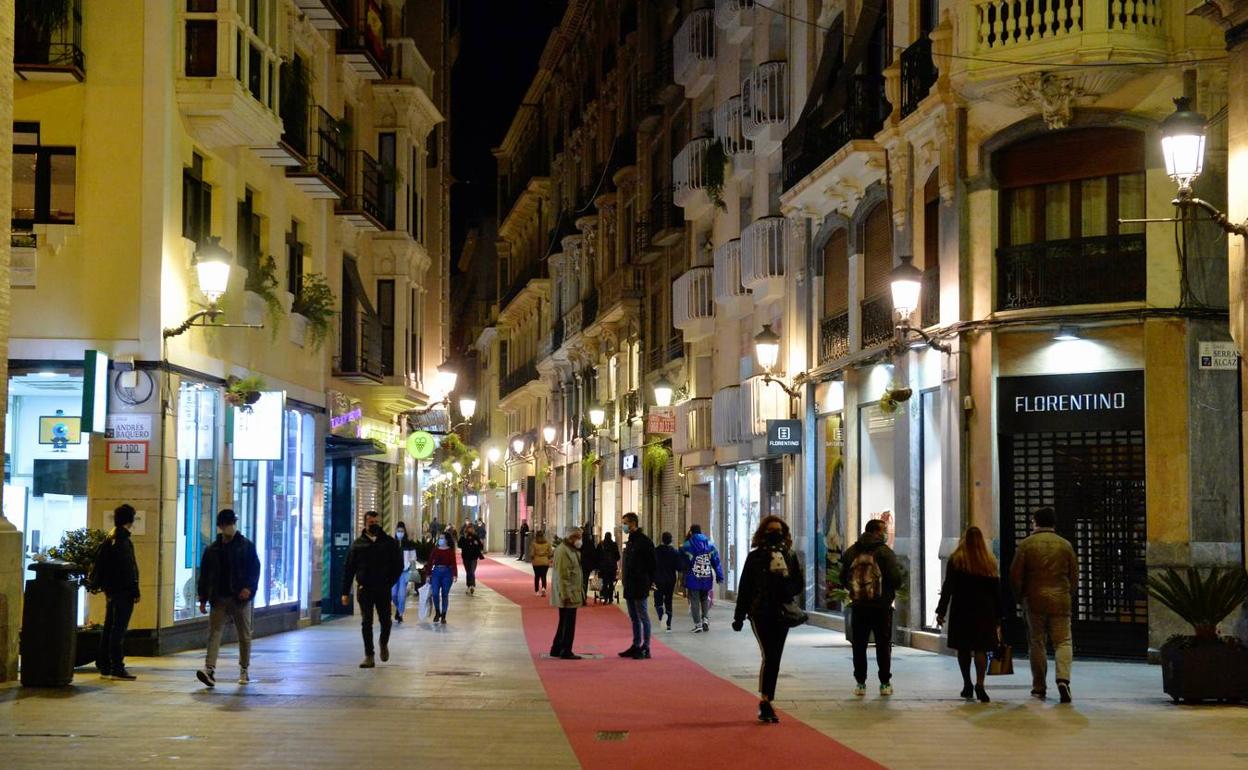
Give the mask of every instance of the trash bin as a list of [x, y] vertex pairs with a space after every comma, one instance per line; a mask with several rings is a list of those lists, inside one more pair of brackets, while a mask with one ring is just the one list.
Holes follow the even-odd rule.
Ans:
[[78, 583], [71, 579], [75, 566], [65, 562], [50, 560], [32, 564], [29, 568], [37, 574], [33, 580], [26, 580], [20, 646], [20, 681], [24, 687], [58, 687], [70, 684], [73, 676], [76, 651]]

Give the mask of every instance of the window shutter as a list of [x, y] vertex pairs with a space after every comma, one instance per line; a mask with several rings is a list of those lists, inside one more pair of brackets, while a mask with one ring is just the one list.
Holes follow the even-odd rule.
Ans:
[[891, 240], [892, 232], [890, 215], [886, 204], [880, 202], [867, 216], [862, 225], [862, 241], [865, 265], [863, 298], [867, 299], [889, 292], [891, 270], [893, 266]]
[[833, 317], [847, 310], [849, 305], [848, 296], [848, 232], [842, 229], [832, 234], [823, 251], [824, 305], [823, 317]]

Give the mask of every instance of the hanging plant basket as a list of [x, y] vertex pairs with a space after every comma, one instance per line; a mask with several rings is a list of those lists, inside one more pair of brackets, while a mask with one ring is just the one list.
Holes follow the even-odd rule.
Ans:
[[256, 374], [243, 378], [232, 376], [227, 379], [227, 386], [224, 397], [226, 403], [243, 411], [250, 412], [253, 405], [258, 402], [265, 387], [265, 380]]

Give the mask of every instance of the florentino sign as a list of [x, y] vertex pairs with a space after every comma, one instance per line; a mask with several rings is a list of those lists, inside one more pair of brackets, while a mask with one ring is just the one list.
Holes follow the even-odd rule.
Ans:
[[1126, 409], [1126, 395], [1123, 391], [1113, 393], [1094, 393], [1029, 396], [1016, 396], [1014, 407], [1016, 412], [1055, 412], [1122, 409]]
[[997, 379], [999, 428], [1002, 433], [1105, 430], [1134, 430], [1143, 428], [1144, 412], [1144, 378], [1141, 370], [1079, 374], [1013, 377], [1001, 377]]

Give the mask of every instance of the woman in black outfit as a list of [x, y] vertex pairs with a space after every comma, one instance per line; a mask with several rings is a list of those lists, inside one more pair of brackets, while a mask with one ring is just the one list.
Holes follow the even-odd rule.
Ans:
[[[1002, 608], [999, 572], [997, 562], [987, 548], [982, 531], [977, 527], [968, 527], [958, 546], [950, 557], [936, 612], [938, 625], [945, 625], [947, 616], [948, 647], [958, 650], [958, 660], [964, 683], [961, 697], [965, 699], [976, 697], [985, 704], [991, 701], [984, 687], [988, 651], [997, 648]], [[976, 671], [976, 684], [972, 686], [969, 672], [973, 657]]]
[[614, 540], [611, 532], [606, 532], [598, 548], [597, 570], [602, 583], [602, 590], [600, 596], [605, 602], [614, 603], [615, 599], [615, 586], [618, 575], [618, 565], [620, 558], [620, 554], [618, 546]]
[[483, 557], [484, 545], [481, 539], [477, 536], [475, 528], [471, 523], [464, 527], [462, 536], [457, 540], [466, 576], [466, 593], [475, 595], [475, 572], [477, 564]]
[[759, 721], [777, 723], [779, 719], [772, 706], [781, 658], [789, 627], [781, 618], [781, 607], [802, 593], [805, 585], [802, 569], [792, 549], [792, 539], [788, 525], [781, 517], [769, 516], [763, 519], [752, 540], [753, 549], [747, 556], [737, 590], [737, 598], [733, 626], [734, 631], [742, 631], [744, 619], [748, 616], [761, 651]]

